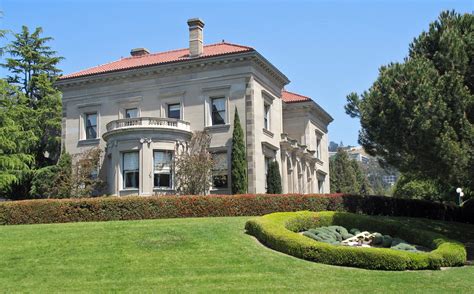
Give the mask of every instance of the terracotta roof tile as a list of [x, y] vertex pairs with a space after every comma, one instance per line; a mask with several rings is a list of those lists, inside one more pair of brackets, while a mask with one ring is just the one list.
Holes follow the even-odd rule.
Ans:
[[303, 102], [313, 100], [309, 97], [305, 96], [295, 93], [284, 90], [282, 92], [282, 100], [287, 103]]
[[[134, 56], [123, 58], [119, 60], [101, 65], [77, 72], [65, 75], [59, 78], [61, 80], [68, 79], [99, 74], [118, 71], [168, 63], [185, 61], [190, 60], [189, 55], [189, 48], [181, 49], [138, 56]], [[239, 53], [255, 50], [250, 47], [224, 42], [213, 44], [204, 46], [203, 53], [200, 57], [192, 59], [204, 58], [223, 55]]]

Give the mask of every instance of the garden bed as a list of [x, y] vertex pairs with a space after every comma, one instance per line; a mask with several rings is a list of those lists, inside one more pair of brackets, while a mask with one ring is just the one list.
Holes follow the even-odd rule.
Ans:
[[[390, 270], [405, 270], [438, 269], [442, 267], [461, 266], [466, 262], [466, 251], [463, 244], [449, 239], [437, 233], [413, 228], [396, 218], [368, 216], [341, 212], [314, 212], [304, 211], [301, 212], [274, 213], [248, 221], [246, 225], [247, 232], [254, 236], [263, 244], [273, 249], [304, 259], [327, 264], [356, 267], [369, 269]], [[380, 232], [401, 238], [413, 244], [420, 245], [429, 249], [429, 252], [413, 252], [397, 250], [386, 248], [362, 248], [334, 245], [314, 240], [299, 233], [304, 231], [325, 226], [333, 226], [356, 227], [363, 230]]]

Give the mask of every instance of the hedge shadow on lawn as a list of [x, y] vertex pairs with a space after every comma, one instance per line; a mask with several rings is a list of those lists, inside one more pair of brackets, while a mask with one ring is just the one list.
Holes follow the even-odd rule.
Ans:
[[[371, 216], [341, 212], [317, 212], [301, 211], [299, 212], [284, 212], [268, 214], [248, 221], [245, 227], [248, 233], [254, 236], [263, 244], [275, 250], [300, 258], [325, 264], [354, 267], [377, 270], [406, 270], [439, 269], [443, 267], [462, 266], [466, 261], [466, 251], [463, 244], [449, 239], [439, 234], [410, 227], [402, 221], [395, 218], [376, 216]], [[383, 248], [363, 248], [332, 245], [314, 240], [297, 233], [310, 228], [337, 225], [347, 227], [356, 227], [362, 230], [375, 231], [404, 239], [409, 242], [431, 248], [431, 252], [409, 252]]]

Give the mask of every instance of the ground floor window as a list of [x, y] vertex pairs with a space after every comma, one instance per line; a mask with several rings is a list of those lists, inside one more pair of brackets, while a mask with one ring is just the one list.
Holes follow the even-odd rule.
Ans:
[[172, 167], [173, 151], [169, 150], [154, 150], [154, 188], [172, 188]]
[[139, 188], [139, 152], [124, 152], [123, 155], [123, 165], [122, 169], [123, 179], [123, 186], [125, 189], [130, 188]]
[[324, 188], [324, 177], [318, 177], [318, 192], [321, 194], [325, 193]]
[[227, 152], [218, 152], [212, 154], [213, 158], [212, 180], [213, 188], [218, 189], [228, 188], [228, 169]]

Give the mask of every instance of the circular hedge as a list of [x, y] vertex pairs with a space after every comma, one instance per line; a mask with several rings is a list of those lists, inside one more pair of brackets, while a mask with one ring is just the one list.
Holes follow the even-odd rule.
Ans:
[[[406, 270], [437, 269], [441, 267], [462, 266], [466, 260], [466, 251], [464, 245], [433, 232], [413, 228], [407, 221], [389, 217], [371, 216], [340, 212], [317, 212], [301, 211], [299, 212], [283, 212], [270, 214], [250, 220], [246, 224], [246, 229], [248, 233], [254, 236], [263, 244], [273, 249], [299, 258], [327, 264], [382, 270]], [[365, 248], [333, 245], [313, 240], [298, 233], [307, 229], [332, 225], [347, 227], [356, 227], [362, 230], [382, 232], [431, 249], [431, 252], [409, 252], [383, 248]]]

